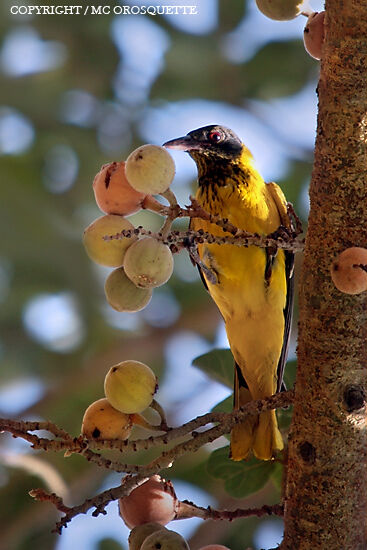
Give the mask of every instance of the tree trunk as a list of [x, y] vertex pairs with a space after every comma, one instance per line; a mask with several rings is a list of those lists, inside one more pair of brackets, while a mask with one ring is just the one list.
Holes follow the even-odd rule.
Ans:
[[325, 40], [319, 85], [319, 113], [314, 166], [310, 191], [311, 207], [300, 287], [299, 359], [294, 410], [289, 442], [287, 477], [285, 485], [285, 534], [281, 550], [367, 550], [366, 524], [367, 516], [367, 436], [365, 399], [367, 394], [367, 292], [357, 295], [343, 294], [336, 289], [330, 277], [330, 264], [342, 250], [352, 246], [367, 247], [367, 0], [326, 0]]

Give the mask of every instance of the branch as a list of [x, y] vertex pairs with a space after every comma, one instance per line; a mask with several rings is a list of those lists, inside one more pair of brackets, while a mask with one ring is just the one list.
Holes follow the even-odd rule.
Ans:
[[57, 509], [66, 515], [57, 523], [53, 532], [57, 532], [61, 535], [61, 530], [75, 517], [80, 514], [86, 514], [93, 506], [95, 509], [92, 513], [92, 517], [96, 517], [100, 514], [106, 514], [105, 508], [109, 502], [116, 500], [127, 495], [133, 490], [146, 481], [149, 478], [138, 475], [136, 476], [126, 476], [123, 480], [120, 486], [109, 489], [84, 502], [80, 505], [73, 507], [68, 507], [64, 505], [62, 499], [53, 493], [51, 495], [42, 489], [34, 489], [29, 492], [30, 496], [40, 501], [49, 501], [55, 505]]
[[[75, 517], [80, 514], [86, 514], [93, 506], [95, 509], [91, 516], [96, 517], [100, 514], [106, 514], [105, 507], [111, 502], [127, 496], [130, 492], [148, 480], [150, 476], [140, 476], [126, 476], [123, 480], [120, 486], [112, 488], [86, 501], [80, 505], [73, 507], [69, 507], [65, 506], [61, 498], [53, 493], [48, 493], [42, 489], [33, 489], [28, 494], [36, 500], [43, 502], [51, 502], [61, 512], [66, 515], [56, 524], [54, 531], [60, 534], [62, 529]], [[253, 516], [261, 517], [270, 515], [283, 516], [283, 506], [280, 504], [270, 506], [266, 504], [260, 508], [254, 508], [230, 510], [217, 510], [210, 507], [206, 508], [200, 507], [189, 501], [179, 501], [175, 520], [186, 519], [196, 517], [203, 519], [222, 520], [231, 521], [235, 519]]]
[[233, 427], [249, 415], [257, 415], [267, 410], [286, 407], [292, 403], [294, 398], [294, 390], [289, 390], [264, 399], [264, 400], [251, 401], [241, 408], [230, 413], [223, 413], [222, 419], [218, 425], [214, 427], [201, 432], [191, 431], [191, 439], [177, 445], [168, 451], [164, 451], [161, 455], [152, 461], [148, 466], [156, 469], [155, 474], [170, 465], [175, 460], [181, 456], [189, 452], [195, 452], [204, 445], [212, 442], [218, 438], [230, 432]]
[[[164, 434], [134, 441], [122, 440], [87, 440], [83, 436], [73, 437], [50, 422], [39, 422], [17, 421], [9, 419], [0, 418], [0, 431], [9, 431], [13, 436], [22, 438], [30, 442], [33, 448], [56, 452], [65, 451], [69, 453], [81, 453], [89, 460], [98, 464], [103, 467], [131, 473], [135, 473], [145, 466], [124, 465], [124, 470], [120, 462], [111, 461], [91, 451], [96, 450], [118, 450], [122, 452], [135, 452], [149, 449], [156, 446], [165, 445], [176, 439], [191, 435], [191, 439], [180, 444], [169, 451], [170, 455], [176, 448], [181, 457], [182, 450], [192, 451], [230, 431], [234, 425], [248, 415], [253, 415], [269, 409], [286, 407], [293, 402], [294, 390], [289, 390], [261, 400], [250, 402], [240, 409], [230, 413], [212, 412], [198, 417], [177, 428], [171, 428]], [[42, 438], [28, 432], [46, 429], [55, 435], [60, 434], [63, 439], [52, 439]], [[215, 427], [200, 432], [196, 431], [208, 424], [219, 423]], [[167, 455], [163, 452], [162, 457]]]
[[235, 235], [219, 237], [203, 230], [195, 231], [191, 230], [183, 231], [172, 231], [165, 235], [161, 232], [154, 232], [144, 229], [141, 225], [133, 230], [129, 229], [125, 230], [113, 235], [106, 235], [103, 239], [108, 240], [147, 236], [151, 236], [163, 242], [171, 247], [172, 252], [179, 252], [182, 248], [187, 248], [194, 243], [199, 244], [207, 243], [210, 244], [229, 244], [241, 247], [256, 246], [263, 248], [273, 247], [298, 252], [304, 250], [304, 239], [298, 237], [287, 236], [285, 232], [277, 237], [271, 236], [263, 236], [238, 229]]
[[[233, 426], [247, 416], [257, 414], [267, 410], [290, 405], [293, 401], [295, 391], [292, 390], [280, 393], [263, 400], [253, 401], [247, 404], [242, 408], [231, 413], [209, 413], [184, 425], [186, 430], [189, 426], [191, 430], [191, 438], [187, 441], [178, 444], [168, 451], [164, 452], [158, 457], [146, 465], [138, 466], [122, 464], [116, 461], [111, 461], [85, 447], [81, 453], [89, 460], [94, 462], [100, 466], [117, 471], [128, 471], [136, 475], [126, 475], [121, 485], [103, 492], [77, 506], [70, 508], [64, 505], [62, 499], [54, 494], [49, 494], [41, 489], [34, 490], [29, 494], [38, 500], [51, 502], [66, 515], [56, 526], [58, 533], [74, 517], [82, 513], [86, 513], [92, 508], [96, 508], [91, 515], [96, 516], [105, 512], [105, 506], [110, 502], [127, 495], [135, 488], [153, 475], [158, 473], [162, 470], [171, 466], [173, 461], [187, 452], [194, 452], [205, 444], [213, 441], [222, 435], [229, 432]], [[231, 514], [239, 514], [258, 515], [259, 510], [235, 512], [218, 512], [208, 510], [204, 513], [213, 514], [213, 519], [231, 519]], [[205, 423], [212, 422], [214, 418], [220, 424], [201, 432], [193, 431], [192, 426], [201, 426]], [[263, 507], [261, 514], [276, 513], [280, 516], [280, 508], [268, 507]], [[195, 509], [195, 516], [202, 517], [203, 511], [193, 505]], [[8, 421], [3, 419], [0, 423], [0, 430], [4, 427]], [[30, 434], [19, 435], [19, 429], [15, 435], [27, 438]], [[168, 434], [154, 438], [160, 440]], [[180, 434], [180, 428], [175, 432]], [[187, 514], [188, 508], [184, 508]], [[219, 513], [219, 517], [214, 517]]]
[[66, 431], [60, 428], [55, 424], [49, 421], [17, 421], [9, 419], [0, 418], [0, 431], [10, 431], [12, 430], [7, 430], [6, 425], [7, 425], [13, 429], [21, 431], [38, 431], [42, 430], [47, 431], [51, 433], [57, 437], [63, 437], [66, 439], [74, 439]]
[[59, 496], [54, 493], [48, 493], [42, 489], [31, 489], [28, 494], [36, 500], [43, 502], [49, 501], [61, 512], [67, 514], [71, 508], [63, 504], [63, 500]]
[[214, 520], [224, 520], [231, 521], [235, 519], [253, 516], [261, 517], [269, 515], [283, 516], [284, 510], [283, 505], [279, 504], [268, 506], [270, 505], [265, 505], [260, 508], [254, 508], [230, 510], [217, 510], [210, 507], [205, 508], [198, 506], [191, 502], [185, 500], [178, 503], [178, 509], [176, 517], [177, 520], [198, 517], [205, 520], [211, 519]]
[[[125, 230], [114, 235], [105, 235], [104, 240], [128, 238], [135, 236], [151, 236], [163, 242], [171, 247], [172, 252], [178, 252], [183, 248], [192, 249], [193, 245], [205, 243], [214, 244], [229, 244], [242, 247], [255, 246], [263, 248], [274, 247], [287, 250], [302, 251], [304, 247], [304, 239], [298, 238], [302, 231], [302, 225], [291, 204], [287, 202], [287, 208], [291, 229], [284, 228], [280, 231], [267, 236], [250, 233], [235, 226], [225, 218], [211, 214], [204, 210], [194, 198], [190, 196], [191, 204], [186, 208], [180, 207], [175, 200], [174, 195], [166, 196], [170, 203], [169, 207], [163, 205], [151, 197], [146, 197], [142, 207], [166, 216], [166, 220], [159, 232], [154, 232], [145, 229], [141, 226], [132, 230]], [[229, 235], [217, 236], [203, 230], [195, 231], [191, 230], [185, 231], [171, 231], [172, 222], [177, 218], [199, 218], [218, 226]]]

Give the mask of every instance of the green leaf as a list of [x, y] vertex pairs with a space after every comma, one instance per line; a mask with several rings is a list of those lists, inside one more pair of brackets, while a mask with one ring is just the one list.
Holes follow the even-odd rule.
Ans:
[[231, 412], [233, 408], [233, 397], [234, 396], [230, 395], [212, 408], [211, 412]]
[[[234, 360], [230, 349], [215, 349], [211, 351], [195, 358], [192, 364], [202, 370], [211, 378], [233, 389], [233, 378]], [[293, 387], [296, 374], [297, 361], [288, 361], [284, 373], [284, 378], [287, 388]]]
[[197, 357], [193, 361], [193, 365], [197, 367], [203, 371], [211, 378], [231, 388], [232, 390], [233, 384], [234, 360], [231, 351], [228, 349], [215, 349], [207, 353]]
[[288, 430], [290, 426], [293, 412], [293, 406], [290, 406], [285, 409], [278, 409], [277, 412], [278, 424], [280, 429], [283, 430]]
[[112, 538], [105, 538], [101, 540], [100, 540], [98, 544], [98, 549], [96, 550], [124, 550], [124, 546], [122, 546], [119, 542]]
[[255, 458], [245, 461], [236, 462], [229, 459], [229, 445], [213, 452], [209, 458], [208, 463], [208, 471], [213, 477], [224, 480], [226, 491], [232, 496], [236, 498], [242, 498], [250, 495], [260, 490], [274, 474], [277, 463], [270, 461], [261, 461]]
[[271, 479], [274, 485], [277, 489], [281, 489], [282, 485], [283, 471], [283, 466], [281, 463], [277, 462], [278, 463], [274, 463], [274, 466], [273, 471], [271, 475]]
[[301, 40], [288, 40], [268, 43], [256, 53], [254, 57], [242, 66], [243, 72], [247, 77], [241, 82], [243, 95], [250, 97], [266, 100], [277, 97], [282, 97], [291, 95], [300, 91], [306, 84], [314, 79], [316, 75], [316, 69], [314, 61], [309, 56], [305, 55], [304, 47]]
[[284, 381], [286, 385], [287, 389], [289, 389], [293, 387], [295, 382], [297, 365], [297, 361], [295, 360], [293, 361], [288, 361], [286, 364], [284, 372]]

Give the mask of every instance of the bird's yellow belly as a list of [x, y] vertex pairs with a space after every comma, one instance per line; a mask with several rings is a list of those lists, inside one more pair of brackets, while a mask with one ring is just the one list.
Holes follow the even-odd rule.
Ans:
[[231, 350], [245, 378], [253, 398], [261, 398], [275, 393], [277, 381], [277, 366], [283, 344], [284, 324], [284, 310], [286, 299], [286, 282], [284, 264], [285, 259], [283, 251], [279, 250], [273, 265], [270, 281], [265, 281], [266, 254], [264, 249], [252, 246], [247, 248], [230, 245], [218, 245], [204, 244], [199, 246], [199, 254], [204, 264], [216, 274], [218, 282], [214, 285], [207, 281], [210, 293], [224, 318]]

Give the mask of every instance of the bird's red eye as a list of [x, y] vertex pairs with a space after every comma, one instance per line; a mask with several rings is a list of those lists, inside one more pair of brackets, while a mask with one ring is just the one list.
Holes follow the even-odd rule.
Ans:
[[210, 141], [214, 143], [218, 143], [222, 140], [222, 136], [221, 132], [217, 131], [211, 131], [208, 137]]

